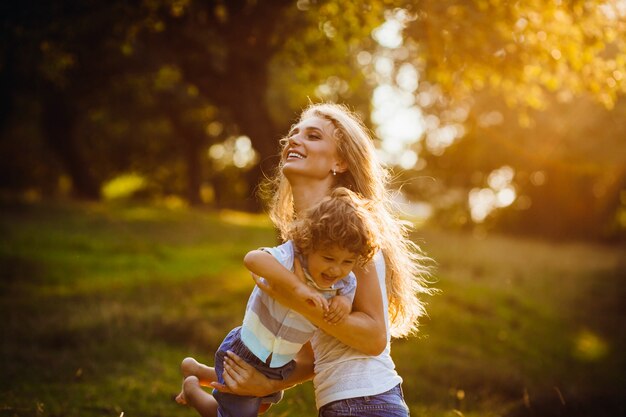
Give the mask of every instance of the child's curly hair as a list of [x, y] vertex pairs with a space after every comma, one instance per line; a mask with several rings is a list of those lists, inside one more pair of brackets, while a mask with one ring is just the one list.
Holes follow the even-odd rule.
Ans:
[[363, 265], [373, 257], [379, 246], [375, 238], [377, 230], [374, 217], [371, 212], [369, 203], [347, 188], [340, 187], [333, 190], [330, 195], [306, 212], [304, 216], [292, 223], [286, 235], [301, 252], [307, 254], [328, 247], [336, 246], [358, 255], [358, 264]]

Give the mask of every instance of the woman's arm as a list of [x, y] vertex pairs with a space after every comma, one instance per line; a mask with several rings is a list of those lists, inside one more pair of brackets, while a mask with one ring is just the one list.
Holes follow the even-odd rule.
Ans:
[[219, 391], [229, 393], [240, 395], [261, 397], [266, 396], [278, 391], [288, 389], [298, 384], [309, 380], [313, 378], [313, 369], [314, 358], [312, 349], [310, 343], [306, 343], [295, 357], [296, 366], [294, 372], [287, 378], [283, 380], [273, 380], [268, 378], [262, 374], [235, 354], [231, 352], [227, 354], [224, 364], [224, 371], [223, 375], [225, 384], [221, 384], [217, 382], [211, 383], [211, 386]]
[[[378, 355], [384, 350], [387, 344], [383, 302], [377, 274], [375, 264], [371, 261], [364, 267], [360, 267], [353, 269], [358, 282], [353, 305], [352, 313], [341, 322], [335, 325], [328, 323], [324, 318], [324, 314], [317, 309], [307, 304], [297, 301], [285, 287], [278, 284], [269, 285], [253, 276], [259, 287], [283, 305], [296, 311], [304, 316], [310, 321], [324, 331], [347, 345], [368, 355]], [[281, 266], [276, 272], [283, 275], [295, 275], [302, 274], [302, 269], [296, 258], [295, 266], [296, 274]]]

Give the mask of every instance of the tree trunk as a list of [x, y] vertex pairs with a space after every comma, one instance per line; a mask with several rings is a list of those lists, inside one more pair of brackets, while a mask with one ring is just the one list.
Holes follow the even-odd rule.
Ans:
[[194, 138], [187, 138], [185, 141], [185, 149], [184, 153], [186, 161], [187, 171], [187, 201], [193, 206], [198, 206], [202, 204], [200, 192], [201, 188], [201, 180], [202, 174], [200, 158], [200, 142]]
[[597, 197], [595, 207], [596, 221], [594, 225], [597, 229], [601, 229], [596, 232], [602, 238], [609, 240], [617, 240], [626, 238], [623, 226], [617, 224], [616, 219], [617, 214], [622, 204], [622, 194], [626, 188], [626, 165], [622, 164], [611, 168], [609, 178], [611, 179], [605, 183], [605, 188], [601, 196]]
[[[251, 211], [260, 211], [261, 205], [256, 193], [259, 182], [266, 176], [272, 175], [278, 161], [278, 142], [281, 133], [270, 116], [267, 99], [268, 79], [268, 66], [284, 38], [274, 36], [280, 32], [282, 11], [294, 4], [288, 0], [275, 0], [271, 2], [226, 2], [229, 22], [226, 24], [218, 19], [211, 24], [220, 26], [221, 47], [223, 54], [219, 54], [219, 64], [212, 63], [206, 56], [207, 51], [198, 38], [189, 39], [183, 43], [170, 43], [170, 50], [189, 50], [197, 47], [195, 53], [184, 55], [191, 58], [178, 61], [185, 78], [199, 88], [202, 94], [220, 109], [225, 119], [229, 119], [239, 128], [239, 133], [247, 135], [259, 157], [259, 162], [246, 173], [247, 190], [243, 207]], [[211, 5], [208, 11], [210, 17], [213, 13]], [[183, 30], [178, 23], [176, 30]]]
[[43, 136], [47, 143], [60, 160], [72, 181], [74, 196], [80, 199], [91, 200], [98, 200], [100, 196], [100, 184], [88, 169], [88, 165], [79, 151], [77, 140], [75, 136], [75, 111], [71, 108], [70, 101], [65, 93], [59, 91], [53, 86], [48, 91], [44, 92], [42, 98], [42, 126]]
[[16, 82], [15, 78], [14, 67], [15, 57], [14, 48], [12, 40], [9, 40], [5, 51], [0, 70], [0, 134], [2, 134], [8, 122], [13, 106], [13, 89]]
[[[251, 211], [261, 211], [262, 205], [257, 193], [258, 186], [264, 178], [272, 176], [278, 162], [278, 156], [280, 132], [270, 115], [268, 107], [267, 96], [268, 75], [266, 66], [252, 65], [257, 71], [239, 73], [237, 77], [233, 77], [232, 91], [238, 90], [246, 92], [246, 97], [243, 101], [234, 94], [230, 95], [233, 100], [228, 107], [232, 115], [243, 134], [248, 135], [258, 156], [258, 162], [246, 174], [247, 188], [245, 207]], [[250, 67], [251, 63], [246, 61], [246, 56], [236, 55], [231, 57], [230, 67], [235, 68]]]
[[186, 197], [188, 202], [193, 206], [197, 206], [202, 204], [200, 192], [202, 181], [201, 152], [203, 138], [191, 128], [186, 126], [181, 119], [179, 114], [173, 108], [169, 108], [168, 112], [170, 120], [175, 130], [182, 139], [184, 148], [183, 153], [186, 169]]

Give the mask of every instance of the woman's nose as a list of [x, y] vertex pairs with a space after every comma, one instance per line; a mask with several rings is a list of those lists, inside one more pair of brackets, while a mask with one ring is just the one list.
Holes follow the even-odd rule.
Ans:
[[292, 134], [288, 139], [289, 146], [290, 145], [299, 145], [300, 143], [297, 134]]

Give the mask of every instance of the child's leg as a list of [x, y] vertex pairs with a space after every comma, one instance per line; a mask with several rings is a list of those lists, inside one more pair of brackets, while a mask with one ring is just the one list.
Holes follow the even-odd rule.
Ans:
[[[214, 369], [196, 361], [194, 358], [188, 357], [181, 362], [181, 372], [183, 376], [183, 385], [186, 378], [190, 376], [196, 376], [201, 386], [209, 386], [210, 382], [217, 381], [216, 373]], [[180, 404], [187, 404], [183, 386], [183, 388], [174, 400]]]
[[184, 381], [182, 394], [183, 394], [187, 404], [195, 409], [203, 417], [217, 417], [217, 402], [214, 397], [202, 389], [200, 385], [200, 380], [195, 376], [188, 376]]

